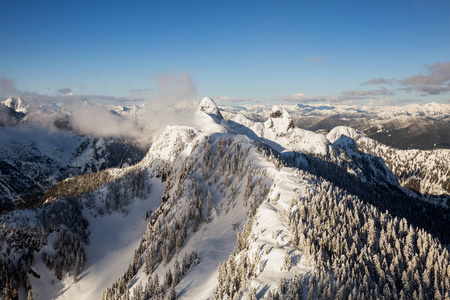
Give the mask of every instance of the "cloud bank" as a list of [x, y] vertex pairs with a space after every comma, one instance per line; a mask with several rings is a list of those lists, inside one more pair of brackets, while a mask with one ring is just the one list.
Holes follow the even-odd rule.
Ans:
[[71, 121], [72, 128], [77, 132], [97, 137], [104, 136], [114, 136], [132, 138], [140, 138], [142, 135], [142, 131], [136, 123], [131, 120], [121, 117], [112, 113], [104, 107], [80, 107], [82, 108], [77, 108], [72, 112]]
[[[27, 121], [40, 126], [62, 128], [58, 124], [64, 123], [64, 128], [69, 128], [81, 134], [99, 137], [104, 136], [113, 136], [137, 139], [148, 138], [152, 133], [163, 129], [168, 125], [189, 125], [192, 121], [192, 115], [191, 111], [196, 109], [196, 105], [192, 104], [192, 101], [196, 100], [197, 94], [194, 78], [185, 73], [170, 73], [156, 75], [156, 94], [151, 98], [143, 99], [144, 94], [154, 93], [154, 89], [148, 88], [129, 90], [134, 97], [117, 97], [105, 95], [77, 94], [69, 87], [60, 88], [55, 95], [45, 95], [21, 90], [17, 88], [14, 80], [6, 77], [0, 77], [0, 97], [4, 100], [11, 96], [17, 96], [21, 97], [32, 106], [29, 112], [36, 112]], [[132, 112], [127, 114], [131, 106], [136, 104], [140, 105], [139, 112]], [[191, 103], [178, 105], [179, 101], [191, 101]], [[4, 115], [0, 110], [0, 116]]]

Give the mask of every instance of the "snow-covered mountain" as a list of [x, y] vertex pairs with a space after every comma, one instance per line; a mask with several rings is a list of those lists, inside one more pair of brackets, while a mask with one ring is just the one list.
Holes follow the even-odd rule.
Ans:
[[[359, 106], [339, 105], [335, 106], [329, 105], [310, 105], [302, 104], [281, 106], [290, 114], [295, 125], [301, 128], [313, 131], [329, 131], [337, 126], [348, 126], [359, 130], [365, 133], [370, 137], [384, 144], [401, 149], [423, 149], [427, 150], [443, 148], [450, 149], [450, 104], [428, 103], [426, 104], [411, 104], [403, 106]], [[271, 106], [265, 105], [245, 105], [241, 107], [222, 107], [224, 116], [228, 119], [238, 114], [243, 114], [254, 119], [267, 119], [271, 111]]]
[[117, 138], [96, 138], [85, 136], [84, 137], [69, 131], [60, 131], [24, 123], [12, 127], [0, 126], [0, 163], [1, 167], [0, 178], [0, 204], [7, 206], [12, 202], [24, 206], [36, 203], [35, 199], [38, 195], [42, 195], [47, 189], [60, 180], [80, 174], [94, 172], [110, 167], [131, 165], [139, 161], [144, 155], [143, 150], [136, 145]]
[[6, 100], [0, 103], [0, 126], [9, 125], [14, 125], [21, 121], [27, 114], [29, 105], [23, 100], [19, 97], [11, 97]]
[[[444, 152], [403, 152], [376, 142], [361, 131], [345, 126], [336, 127], [325, 134], [298, 128], [287, 107], [260, 108], [240, 112], [238, 108], [220, 110], [211, 98], [204, 98], [192, 116], [192, 126], [169, 126], [154, 139], [146, 155], [136, 164], [121, 168], [111, 168], [66, 179], [52, 186], [41, 199], [42, 204], [33, 209], [15, 210], [1, 217], [0, 286], [5, 297], [16, 295], [38, 299], [266, 299], [431, 298], [448, 297], [450, 277], [448, 244], [450, 240], [447, 223], [450, 213], [445, 197], [436, 205], [432, 194], [448, 196], [446, 189], [449, 156]], [[416, 193], [408, 189], [405, 179], [413, 168], [421, 168], [421, 180], [433, 183], [433, 189], [426, 185]], [[61, 161], [71, 162], [68, 150], [59, 156], [51, 152], [52, 146], [42, 147], [41, 152]], [[416, 157], [416, 164], [409, 169], [405, 166], [412, 156]], [[435, 165], [439, 167], [441, 179], [434, 180]], [[67, 143], [76, 145], [76, 138], [68, 136]], [[405, 157], [396, 165], [395, 157]]]

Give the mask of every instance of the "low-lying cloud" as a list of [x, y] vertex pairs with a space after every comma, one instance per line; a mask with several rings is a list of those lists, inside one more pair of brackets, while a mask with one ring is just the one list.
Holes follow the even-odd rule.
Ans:
[[244, 98], [225, 96], [215, 96], [217, 97], [213, 97], [214, 101], [218, 104], [232, 104], [251, 103], [259, 103], [259, 101], [257, 99], [253, 98]]
[[397, 101], [387, 97], [383, 97], [381, 98], [372, 98], [368, 99], [368, 105], [371, 106], [382, 106], [393, 105], [397, 105], [398, 103]]
[[393, 95], [394, 93], [393, 91], [387, 90], [389, 89], [383, 87], [377, 90], [361, 90], [363, 89], [355, 90], [343, 91], [342, 93], [344, 96], [357, 97], [373, 96], [386, 95]]
[[280, 99], [286, 102], [297, 103], [314, 104], [327, 103], [335, 105], [352, 105], [359, 104], [363, 99], [356, 97], [346, 97], [337, 95], [321, 96], [311, 95], [300, 93], [289, 96], [279, 97], [273, 99]]
[[77, 108], [72, 112], [71, 121], [72, 128], [77, 132], [97, 137], [104, 136], [113, 136], [133, 138], [141, 138], [142, 132], [138, 127], [136, 123], [131, 120], [121, 117], [102, 107], [80, 107], [82, 108]]
[[293, 95], [281, 97], [282, 100], [287, 102], [306, 103], [320, 103], [327, 102], [328, 98], [329, 97], [325, 97], [313, 95], [309, 95], [301, 93], [298, 93]]
[[[59, 120], [65, 120], [68, 127], [79, 133], [98, 137], [103, 136], [109, 136], [126, 137], [136, 139], [146, 138], [149, 134], [163, 129], [168, 125], [190, 125], [193, 117], [192, 112], [197, 108], [193, 103], [196, 99], [197, 95], [194, 78], [185, 73], [170, 73], [156, 76], [156, 92], [150, 88], [134, 89], [129, 92], [136, 97], [117, 97], [105, 95], [83, 94], [75, 94], [70, 87], [60, 88], [55, 95], [45, 95], [26, 91], [22, 91], [17, 88], [14, 80], [4, 77], [0, 77], [0, 96], [4, 100], [11, 96], [17, 96], [21, 97], [30, 104], [30, 112], [35, 112], [27, 121], [40, 126], [54, 127]], [[139, 105], [133, 113], [128, 113], [133, 105]], [[153, 97], [142, 97], [152, 93]], [[179, 105], [175, 105], [181, 101], [185, 101]]]

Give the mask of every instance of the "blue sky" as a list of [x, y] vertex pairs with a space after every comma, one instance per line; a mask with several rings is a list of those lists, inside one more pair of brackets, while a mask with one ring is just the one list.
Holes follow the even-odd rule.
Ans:
[[[263, 102], [306, 103], [328, 102], [345, 104], [431, 102], [448, 103], [450, 95], [450, 1], [256, 1], [36, 1], [2, 0], [0, 6], [0, 95], [4, 96], [13, 92], [26, 95], [61, 95], [70, 91], [78, 95], [129, 98], [151, 98], [161, 94], [164, 88], [180, 89], [174, 93], [182, 98], [186, 88], [188, 97], [212, 96], [225, 103]], [[377, 84], [360, 84], [381, 77]]]

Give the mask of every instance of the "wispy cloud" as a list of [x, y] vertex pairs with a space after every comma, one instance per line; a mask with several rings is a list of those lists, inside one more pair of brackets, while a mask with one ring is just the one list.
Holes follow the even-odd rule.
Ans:
[[58, 90], [58, 94], [53, 95], [51, 94], [41, 94], [34, 92], [24, 91], [17, 88], [15, 81], [10, 78], [4, 77], [0, 77], [0, 97], [5, 99], [11, 96], [17, 96], [22, 97], [31, 104], [36, 106], [53, 102], [61, 102], [70, 103], [75, 105], [77, 102], [94, 101], [119, 102], [128, 102], [133, 101], [140, 102], [145, 100], [139, 97], [118, 97], [106, 95], [84, 94], [74, 94], [70, 88], [62, 88]]
[[396, 84], [405, 87], [396, 89], [398, 90], [402, 90], [408, 93], [415, 92], [419, 93], [419, 96], [423, 97], [424, 96], [445, 94], [450, 92], [450, 62], [439, 62], [431, 65], [425, 65], [425, 74], [415, 75], [400, 79], [396, 79], [374, 78], [360, 84], [363, 85], [388, 84]]
[[337, 95], [321, 96], [302, 94], [304, 93], [299, 93], [292, 95], [288, 96], [276, 97], [273, 98], [274, 100], [279, 99], [286, 102], [295, 103], [305, 103], [312, 104], [327, 103], [337, 105], [347, 105], [360, 104], [363, 99], [356, 97], [345, 97]]
[[157, 84], [157, 90], [156, 97], [152, 100], [155, 104], [158, 103], [166, 105], [167, 104], [172, 104], [176, 102], [195, 99], [197, 94], [194, 78], [189, 75], [185, 73], [169, 73], [167, 74], [160, 74], [156, 76]]
[[319, 62], [323, 61], [326, 59], [322, 56], [314, 56], [310, 57], [307, 57], [303, 60], [306, 62], [308, 61], [316, 63]]
[[15, 81], [10, 78], [6, 77], [0, 76], [0, 96], [5, 97], [14, 96], [19, 94], [21, 92], [17, 89]]
[[234, 103], [232, 104], [247, 103], [259, 103], [259, 101], [257, 99], [253, 98], [244, 98], [225, 96], [217, 96], [213, 97], [214, 101], [219, 104], [227, 104]]
[[352, 90], [344, 91], [341, 93], [345, 96], [354, 97], [377, 96], [384, 95], [382, 96], [389, 95], [393, 95], [394, 93], [393, 91], [387, 90], [389, 89], [382, 87], [384, 88], [382, 88], [375, 90], [361, 90], [363, 89], [356, 90]]
[[309, 95], [301, 93], [297, 93], [297, 94], [286, 96], [278, 97], [276, 98], [281, 98], [281, 100], [286, 102], [305, 103], [320, 103], [327, 102], [328, 98], [328, 97], [319, 96], [313, 95]]
[[402, 79], [400, 82], [403, 85], [416, 86], [439, 85], [448, 84], [450, 81], [450, 62], [443, 63], [439, 62], [432, 65], [425, 65], [427, 70], [426, 75], [416, 75]]
[[148, 88], [143, 88], [139, 89], [130, 89], [130, 93], [134, 95], [139, 95], [139, 96], [152, 93], [154, 92], [154, 89]]
[[363, 85], [372, 85], [387, 84], [391, 84], [395, 82], [395, 80], [394, 79], [378, 78], [374, 78], [360, 84]]
[[422, 103], [425, 101], [422, 99], [400, 99], [396, 101], [400, 104], [420, 103]]
[[76, 99], [82, 101], [101, 101], [122, 102], [135, 102], [133, 101], [140, 102], [144, 101], [146, 100], [142, 98], [132, 97], [117, 97], [113, 96], [103, 95], [85, 94], [87, 95], [74, 95], [73, 94], [72, 99]]
[[371, 106], [382, 106], [393, 105], [397, 105], [398, 103], [398, 101], [387, 97], [383, 97], [381, 98], [372, 98], [368, 99], [368, 105]]
[[437, 95], [448, 93], [450, 92], [450, 86], [421, 86], [414, 89], [418, 92], [421, 92], [420, 96]]

